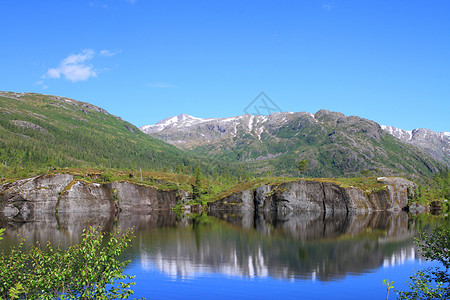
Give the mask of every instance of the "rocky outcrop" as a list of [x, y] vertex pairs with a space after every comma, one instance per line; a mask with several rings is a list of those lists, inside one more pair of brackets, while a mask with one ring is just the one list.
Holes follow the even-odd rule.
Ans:
[[377, 179], [379, 183], [385, 184], [385, 191], [380, 191], [370, 194], [369, 196], [374, 204], [379, 204], [378, 210], [399, 210], [404, 208], [408, 206], [409, 201], [408, 194], [412, 194], [416, 185], [410, 181], [403, 178], [395, 177], [381, 177]]
[[58, 203], [59, 193], [73, 181], [73, 176], [69, 174], [59, 174], [56, 176], [45, 175], [43, 175], [21, 180], [11, 183], [7, 183], [0, 186], [0, 213], [3, 213], [5, 217], [20, 220], [34, 219], [33, 215], [37, 212], [45, 213], [48, 212], [55, 212]]
[[209, 209], [212, 210], [230, 210], [249, 211], [253, 211], [255, 207], [254, 200], [255, 202], [254, 192], [251, 190], [246, 190], [233, 194], [218, 201], [208, 203]]
[[121, 211], [146, 213], [156, 210], [171, 210], [177, 203], [186, 201], [188, 194], [184, 191], [161, 191], [151, 187], [126, 182], [98, 183], [92, 183], [79, 179], [74, 179], [73, 175], [67, 174], [44, 175], [5, 184], [0, 186], [0, 218], [19, 221], [30, 221], [39, 219], [39, 214], [57, 213], [61, 214], [68, 213], [82, 213], [91, 214], [106, 213], [115, 214]]
[[114, 212], [118, 209], [115, 205], [114, 197], [111, 191], [110, 184], [89, 183], [81, 180], [72, 182], [71, 185], [64, 189], [60, 194], [58, 205], [56, 210], [58, 213], [63, 212], [79, 213], [82, 212], [94, 212], [98, 213], [103, 212]]
[[47, 133], [47, 132], [44, 128], [40, 126], [27, 121], [16, 120], [12, 120], [11, 122], [20, 127], [25, 128], [38, 130], [43, 132]]
[[387, 211], [396, 211], [404, 209], [408, 206], [408, 190], [413, 191], [416, 184], [403, 178], [391, 177], [380, 177], [377, 182], [384, 184], [384, 187], [367, 192], [355, 187], [342, 187], [334, 183], [308, 180], [302, 180], [282, 183], [277, 185], [266, 185], [258, 187], [253, 190], [245, 190], [214, 202], [208, 204], [210, 211], [217, 211], [221, 210], [228, 211], [275, 211], [279, 213], [285, 213], [291, 211], [339, 213], [356, 212]]

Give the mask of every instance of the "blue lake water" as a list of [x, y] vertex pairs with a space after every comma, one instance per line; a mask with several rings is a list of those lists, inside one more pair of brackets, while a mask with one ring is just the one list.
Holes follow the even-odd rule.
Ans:
[[[8, 229], [0, 246], [5, 249], [17, 242], [17, 234], [27, 238], [27, 243], [50, 241], [65, 246], [79, 242], [82, 229], [88, 224], [101, 226], [106, 232], [116, 227], [125, 228], [134, 227], [135, 235], [132, 245], [124, 252], [124, 259], [132, 260], [125, 272], [135, 276], [134, 296], [154, 299], [268, 299], [386, 299], [386, 289], [382, 283], [383, 279], [393, 280], [395, 288], [405, 290], [410, 275], [416, 270], [435, 265], [422, 259], [413, 242], [413, 237], [418, 231], [432, 227], [440, 223], [449, 223], [448, 217], [423, 216], [413, 217], [403, 212], [351, 215], [344, 214], [326, 215], [319, 213], [308, 213], [279, 215], [265, 214], [251, 214], [180, 215], [168, 211], [147, 215], [92, 216], [76, 215], [40, 216], [36, 222], [0, 224]], [[395, 299], [396, 294], [391, 291], [389, 299]]]

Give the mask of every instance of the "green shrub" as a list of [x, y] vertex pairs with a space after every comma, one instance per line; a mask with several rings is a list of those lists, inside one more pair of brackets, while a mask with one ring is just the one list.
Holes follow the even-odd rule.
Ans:
[[416, 240], [416, 244], [418, 245], [423, 256], [428, 260], [432, 260], [439, 261], [442, 265], [441, 267], [429, 268], [424, 270], [420, 270], [410, 277], [411, 281], [409, 284], [410, 291], [396, 291], [400, 299], [450, 299], [450, 230], [445, 228], [437, 227], [432, 230], [431, 234], [424, 232], [421, 234], [420, 239]]
[[49, 242], [43, 250], [39, 244], [35, 245], [28, 251], [23, 251], [23, 240], [17, 247], [13, 247], [10, 253], [0, 253], [0, 295], [1, 299], [56, 299], [127, 299], [133, 292], [130, 288], [135, 283], [128, 281], [134, 277], [122, 273], [129, 261], [121, 262], [117, 259], [123, 250], [127, 247], [131, 240], [131, 229], [122, 235], [117, 231], [107, 237], [96, 228], [91, 227], [83, 232], [81, 243], [72, 246], [64, 252], [59, 247], [55, 249]]

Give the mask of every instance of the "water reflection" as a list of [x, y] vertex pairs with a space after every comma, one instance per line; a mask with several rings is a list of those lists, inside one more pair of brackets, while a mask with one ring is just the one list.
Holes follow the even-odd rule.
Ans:
[[5, 237], [0, 246], [6, 248], [17, 242], [17, 235], [25, 237], [29, 244], [36, 242], [45, 243], [48, 239], [54, 244], [60, 243], [64, 247], [80, 241], [81, 232], [88, 225], [100, 226], [103, 231], [110, 231], [118, 227], [123, 228], [134, 227], [136, 237], [133, 242], [133, 246], [127, 250], [126, 257], [133, 259], [134, 263], [139, 262], [142, 269], [157, 269], [175, 278], [192, 278], [201, 274], [213, 272], [234, 276], [268, 276], [286, 279], [305, 278], [326, 281], [342, 278], [348, 274], [358, 274], [365, 273], [384, 265], [388, 266], [416, 258], [417, 254], [411, 239], [414, 232], [405, 212], [368, 214], [338, 214], [328, 215], [320, 213], [256, 214], [251, 213], [247, 215], [217, 213], [213, 215], [177, 215], [171, 212], [160, 212], [147, 215], [97, 215], [73, 214], [45, 215], [39, 216], [38, 221], [26, 223], [1, 222], [0, 226], [8, 228]]

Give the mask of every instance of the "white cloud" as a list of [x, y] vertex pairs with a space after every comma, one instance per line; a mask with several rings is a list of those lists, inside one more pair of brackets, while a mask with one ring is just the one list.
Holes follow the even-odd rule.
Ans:
[[[56, 79], [64, 78], [73, 82], [89, 80], [87, 79], [98, 76], [99, 69], [95, 68], [90, 62], [97, 56], [110, 57], [117, 55], [122, 51], [120, 49], [110, 50], [105, 49], [98, 52], [98, 53], [92, 49], [84, 49], [81, 53], [69, 55], [61, 61], [57, 67], [53, 68], [49, 68], [46, 73], [42, 76], [42, 80], [43, 79], [51, 78]], [[104, 68], [99, 71], [107, 70], [107, 68]], [[43, 80], [40, 85], [44, 84]]]
[[95, 56], [95, 51], [91, 49], [86, 49], [81, 52], [82, 53], [70, 55], [61, 61], [58, 67], [54, 68], [50, 68], [47, 72], [45, 77], [50, 78], [55, 78], [59, 79], [63, 75], [67, 79], [73, 82], [84, 81], [92, 77], [97, 77], [97, 73], [92, 65], [86, 64]]
[[60, 78], [60, 71], [57, 69], [49, 69], [47, 72], [47, 77], [52, 78]]
[[101, 56], [107, 57], [111, 57], [115, 55], [120, 53], [122, 51], [120, 50], [101, 50], [100, 53]]

